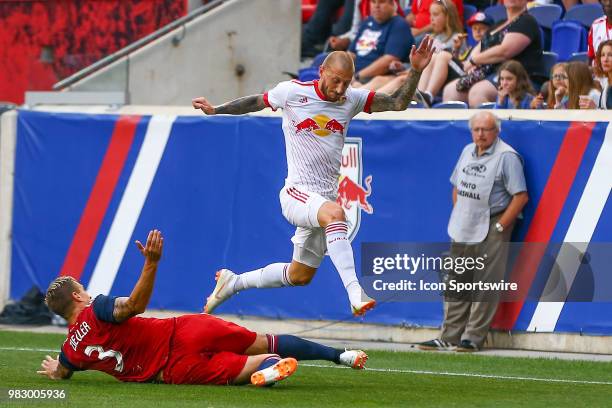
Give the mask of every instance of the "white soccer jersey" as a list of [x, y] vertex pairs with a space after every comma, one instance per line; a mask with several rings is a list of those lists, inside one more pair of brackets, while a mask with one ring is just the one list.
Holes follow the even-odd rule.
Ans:
[[601, 42], [612, 39], [612, 22], [609, 22], [606, 16], [603, 16], [595, 20], [594, 20], [588, 34], [587, 45], [587, 51], [589, 58], [594, 59], [599, 46]]
[[318, 88], [318, 81], [304, 82], [295, 81], [280, 82], [276, 87], [264, 94], [264, 102], [274, 110], [279, 108], [283, 110], [282, 126], [285, 138], [288, 170], [286, 185], [301, 187], [306, 190], [317, 193], [330, 200], [336, 200], [344, 140], [350, 120], [361, 111], [369, 112], [374, 94], [373, 91], [349, 87], [345, 93], [346, 100], [341, 103], [328, 102]]

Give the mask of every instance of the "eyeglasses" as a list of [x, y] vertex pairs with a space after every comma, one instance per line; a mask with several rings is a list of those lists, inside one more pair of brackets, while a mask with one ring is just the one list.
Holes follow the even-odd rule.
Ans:
[[554, 80], [564, 80], [568, 79], [568, 76], [564, 74], [556, 74], [552, 76], [553, 81]]
[[480, 132], [487, 133], [496, 130], [496, 127], [486, 128], [479, 127], [475, 127], [470, 130], [474, 133], [482, 133]]

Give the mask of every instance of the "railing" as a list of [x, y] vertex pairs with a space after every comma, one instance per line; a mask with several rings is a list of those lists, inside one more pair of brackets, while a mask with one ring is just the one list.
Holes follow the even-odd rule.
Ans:
[[209, 3], [170, 23], [154, 32], [115, 52], [53, 85], [53, 89], [57, 91], [64, 89], [74, 84], [84, 78], [117, 61], [144, 46], [152, 42], [187, 23], [192, 20], [231, 0], [214, 0]]

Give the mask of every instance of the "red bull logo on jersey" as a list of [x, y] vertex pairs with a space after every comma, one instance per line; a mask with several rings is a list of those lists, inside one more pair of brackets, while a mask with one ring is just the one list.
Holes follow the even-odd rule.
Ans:
[[373, 214], [374, 209], [369, 200], [372, 193], [372, 175], [368, 175], [365, 179], [365, 187], [361, 184], [363, 168], [362, 153], [362, 146], [360, 138], [346, 138], [343, 149], [338, 190], [337, 203], [344, 209], [349, 225], [348, 235], [350, 240], [356, 235], [359, 229], [362, 211], [368, 214]]
[[307, 131], [321, 137], [330, 136], [328, 135], [336, 133], [343, 135], [346, 126], [335, 119], [332, 119], [325, 115], [320, 114], [310, 118], [308, 118], [296, 124], [294, 123], [297, 133], [303, 131]]

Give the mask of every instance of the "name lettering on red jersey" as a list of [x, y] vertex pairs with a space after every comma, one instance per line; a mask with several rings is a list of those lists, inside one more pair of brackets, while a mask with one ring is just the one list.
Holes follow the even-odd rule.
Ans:
[[81, 324], [74, 334], [70, 336], [70, 344], [73, 350], [76, 351], [78, 346], [78, 345], [89, 332], [91, 329], [87, 322], [82, 322]]

